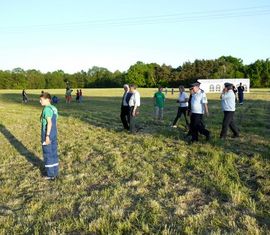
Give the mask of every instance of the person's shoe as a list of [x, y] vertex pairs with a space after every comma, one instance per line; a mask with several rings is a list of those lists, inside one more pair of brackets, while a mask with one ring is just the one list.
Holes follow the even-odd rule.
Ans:
[[54, 178], [56, 177], [52, 177], [47, 176], [43, 177], [43, 179], [51, 181], [56, 179]]
[[170, 127], [174, 128], [177, 128], [177, 125], [173, 125]]

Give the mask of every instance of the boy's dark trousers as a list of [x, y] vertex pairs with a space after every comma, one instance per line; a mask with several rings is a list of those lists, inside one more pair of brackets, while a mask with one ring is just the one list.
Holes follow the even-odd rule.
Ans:
[[238, 93], [238, 97], [240, 105], [242, 102], [243, 104], [244, 94], [243, 93]]
[[224, 111], [224, 116], [222, 125], [222, 129], [220, 134], [220, 138], [226, 138], [227, 134], [228, 128], [229, 127], [233, 133], [235, 137], [239, 136], [239, 130], [235, 124], [234, 119], [234, 111]]
[[203, 114], [199, 114], [193, 113], [191, 115], [191, 122], [190, 127], [191, 129], [192, 141], [198, 141], [198, 133], [199, 133], [209, 138], [210, 134], [210, 133], [205, 127], [203, 123]]
[[121, 112], [120, 116], [123, 126], [126, 130], [129, 130], [129, 122], [130, 122], [129, 118], [129, 114], [130, 110], [129, 106], [123, 106], [122, 104], [121, 108]]

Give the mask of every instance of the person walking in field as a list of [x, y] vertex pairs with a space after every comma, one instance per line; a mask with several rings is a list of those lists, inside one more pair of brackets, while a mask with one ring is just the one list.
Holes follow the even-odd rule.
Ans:
[[70, 104], [72, 99], [72, 94], [73, 90], [71, 88], [67, 87], [66, 90], [66, 94], [65, 95], [66, 99], [66, 103]]
[[50, 94], [45, 92], [40, 97], [40, 102], [43, 107], [43, 108], [40, 119], [41, 119], [41, 139], [43, 155], [46, 173], [46, 175], [45, 179], [49, 180], [53, 180], [58, 176], [59, 172], [58, 148], [57, 137], [57, 124], [58, 112], [56, 107], [52, 105], [51, 104], [51, 96]]
[[155, 119], [158, 121], [163, 121], [164, 107], [165, 99], [165, 95], [163, 93], [163, 87], [160, 86], [158, 89], [158, 90], [154, 95], [155, 114]]
[[130, 93], [132, 93], [132, 94], [129, 100], [129, 106], [130, 110], [129, 111], [129, 129], [131, 133], [134, 133], [139, 130], [137, 129], [136, 128], [136, 118], [139, 114], [140, 100], [140, 94], [137, 90], [136, 86], [133, 84], [132, 83], [129, 87], [130, 89]]
[[23, 89], [22, 94], [22, 101], [23, 103], [27, 103], [28, 101], [28, 99], [25, 89]]
[[76, 97], [76, 102], [79, 103], [80, 97], [80, 93], [78, 89], [77, 88]]
[[185, 90], [184, 86], [180, 85], [182, 86], [179, 86], [179, 96], [177, 102], [178, 103], [179, 103], [178, 111], [173, 123], [172, 127], [175, 128], [177, 128], [177, 125], [176, 125], [179, 118], [181, 118], [182, 115], [182, 113], [185, 119], [187, 129], [189, 129], [189, 123], [187, 117], [188, 106], [188, 102], [189, 98]]
[[204, 114], [209, 115], [208, 107], [208, 103], [206, 95], [204, 91], [200, 89], [200, 84], [201, 83], [197, 82], [191, 85], [193, 93], [192, 95], [191, 102], [191, 125], [190, 123], [191, 133], [192, 137], [191, 142], [195, 142], [198, 141], [198, 132], [206, 137], [206, 141], [210, 139], [210, 133], [205, 127], [203, 123], [203, 116]]
[[238, 93], [238, 100], [240, 105], [242, 105], [244, 100], [244, 89], [245, 91], [244, 86], [243, 87], [241, 82], [237, 89]]
[[220, 97], [221, 99], [222, 109], [224, 113], [224, 116], [222, 125], [222, 129], [220, 134], [220, 138], [222, 139], [226, 139], [227, 135], [227, 131], [229, 127], [233, 133], [233, 138], [235, 138], [239, 137], [239, 130], [236, 125], [234, 121], [235, 105], [235, 95], [233, 89], [233, 84], [229, 83], [225, 83], [224, 85], [225, 87]]
[[124, 88], [124, 93], [122, 97], [121, 108], [120, 118], [122, 123], [125, 130], [129, 130], [130, 116], [129, 118], [130, 112], [129, 102], [131, 95], [132, 97], [132, 93], [129, 92], [129, 86], [130, 85], [126, 84], [122, 87]]
[[79, 91], [79, 103], [82, 103], [83, 98], [83, 94], [81, 88]]

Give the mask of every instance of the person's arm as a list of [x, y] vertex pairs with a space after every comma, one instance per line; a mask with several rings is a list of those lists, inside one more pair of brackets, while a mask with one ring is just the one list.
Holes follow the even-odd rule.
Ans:
[[51, 143], [50, 138], [49, 136], [52, 128], [52, 124], [51, 117], [47, 117], [46, 120], [47, 120], [47, 124], [46, 137], [45, 141], [46, 145], [49, 145]]
[[209, 115], [208, 104], [206, 102], [204, 105], [205, 109], [205, 113], [208, 118]]
[[136, 116], [136, 111], [138, 106], [140, 106], [140, 97], [138, 93], [135, 93], [135, 98], [134, 96], [135, 100], [135, 103], [133, 111], [132, 116]]
[[204, 106], [206, 116], [208, 117], [209, 115], [208, 103], [207, 98], [204, 92], [203, 97], [203, 98], [202, 102]]

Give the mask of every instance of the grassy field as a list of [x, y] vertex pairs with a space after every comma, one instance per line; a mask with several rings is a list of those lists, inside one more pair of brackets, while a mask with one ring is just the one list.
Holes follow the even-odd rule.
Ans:
[[185, 140], [184, 120], [179, 120], [179, 129], [171, 129], [169, 126], [176, 114], [177, 106], [175, 100], [178, 94], [168, 96], [166, 101], [165, 118], [164, 123], [156, 123], [153, 119], [153, 103], [152, 96], [155, 89], [140, 89], [142, 100], [141, 115], [137, 121], [144, 129], [134, 136], [122, 131], [119, 114], [122, 89], [93, 89], [84, 91], [84, 100], [82, 104], [73, 103], [69, 105], [64, 103], [64, 90], [52, 90], [51, 93], [59, 95], [61, 102], [57, 105], [60, 116], [58, 122], [59, 137], [60, 171], [61, 175], [59, 179], [53, 182], [43, 180], [41, 174], [43, 170], [40, 137], [40, 128], [39, 117], [41, 110], [39, 103], [39, 91], [28, 91], [30, 102], [25, 105], [21, 103], [20, 91], [0, 90], [0, 234], [221, 234], [270, 234], [270, 89], [254, 90], [245, 96], [245, 104], [237, 109], [236, 119], [241, 131], [241, 139], [229, 139], [225, 142], [218, 139], [223, 115], [220, 109], [220, 102], [217, 94], [208, 95], [209, 101], [210, 117], [205, 121], [208, 129], [212, 132], [213, 138], [210, 142], [205, 142], [203, 137], [199, 143], [188, 145]]

